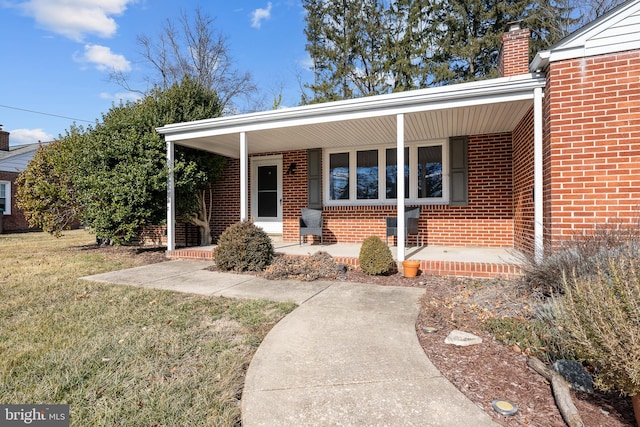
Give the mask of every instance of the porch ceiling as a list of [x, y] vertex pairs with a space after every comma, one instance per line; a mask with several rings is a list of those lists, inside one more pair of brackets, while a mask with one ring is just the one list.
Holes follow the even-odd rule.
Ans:
[[[361, 145], [394, 144], [396, 140], [396, 115], [391, 115], [292, 126], [252, 131], [247, 132], [248, 150], [250, 154], [316, 148], [350, 147]], [[511, 132], [533, 104], [531, 99], [517, 101], [416, 112], [405, 114], [405, 141], [411, 142], [447, 138], [451, 136]], [[178, 144], [235, 158], [239, 158], [239, 132], [181, 140]]]
[[396, 116], [403, 113], [405, 118], [404, 135], [405, 141], [412, 142], [446, 138], [452, 136], [495, 133], [511, 131], [533, 105], [534, 90], [545, 87], [546, 79], [540, 74], [522, 75], [369, 97], [296, 107], [292, 108], [167, 125], [157, 130], [170, 142], [236, 158], [240, 157], [240, 133], [246, 134], [248, 154], [317, 148], [349, 147], [367, 145], [396, 144]]

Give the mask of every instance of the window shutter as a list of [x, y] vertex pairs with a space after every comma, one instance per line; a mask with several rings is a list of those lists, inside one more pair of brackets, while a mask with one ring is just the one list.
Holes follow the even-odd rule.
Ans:
[[314, 209], [322, 209], [321, 172], [321, 149], [309, 149], [307, 152], [307, 167], [308, 189], [308, 207]]
[[450, 184], [451, 188], [450, 201], [450, 205], [455, 206], [466, 206], [468, 202], [468, 141], [467, 137], [454, 137], [450, 139], [450, 171], [451, 177]]

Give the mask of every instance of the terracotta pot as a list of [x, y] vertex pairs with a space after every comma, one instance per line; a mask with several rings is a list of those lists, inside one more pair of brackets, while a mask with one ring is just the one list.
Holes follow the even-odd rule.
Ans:
[[410, 260], [406, 260], [402, 262], [403, 268], [403, 272], [404, 276], [409, 278], [414, 277], [416, 276], [420, 265], [420, 261]]

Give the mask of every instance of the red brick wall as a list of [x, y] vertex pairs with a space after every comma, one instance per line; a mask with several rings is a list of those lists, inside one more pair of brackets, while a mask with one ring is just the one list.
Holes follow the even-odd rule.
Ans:
[[514, 247], [522, 252], [533, 253], [535, 247], [534, 234], [534, 148], [533, 109], [531, 109], [513, 131], [513, 185], [514, 221]]
[[214, 206], [214, 210], [210, 224], [213, 244], [216, 244], [220, 236], [225, 229], [236, 222], [240, 220], [240, 163], [239, 159], [227, 158], [226, 164], [213, 189]]
[[548, 72], [547, 102], [546, 119], [549, 131], [546, 158], [548, 199], [545, 212], [552, 245], [586, 230], [592, 230], [595, 224], [616, 217], [620, 220], [629, 222], [637, 218], [640, 199], [640, 51], [634, 51], [552, 63]]
[[20, 175], [16, 172], [12, 172], [0, 171], [0, 181], [7, 181], [11, 182], [11, 215], [3, 215], [3, 228], [4, 232], [19, 231], [26, 231], [31, 229], [22, 211], [16, 207], [16, 199], [17, 187], [14, 180]]
[[[510, 133], [469, 137], [469, 206], [453, 207], [443, 205], [423, 206], [419, 225], [423, 243], [431, 245], [512, 247], [514, 243], [513, 192], [512, 175], [512, 140]], [[325, 233], [323, 237], [326, 242], [359, 242], [371, 235], [377, 235], [385, 240], [385, 217], [395, 216], [396, 206], [370, 206], [366, 207], [323, 207]], [[299, 235], [298, 224], [300, 209], [307, 206], [307, 155], [305, 150], [270, 154], [281, 154], [283, 158], [283, 241], [297, 241]], [[224, 229], [239, 218], [239, 161], [230, 159], [221, 178], [215, 187], [216, 209], [212, 223], [212, 233], [215, 242]], [[294, 174], [285, 174], [290, 163], [297, 163]], [[410, 236], [410, 243], [415, 242]]]
[[437, 246], [470, 246], [513, 247], [514, 241], [513, 195], [512, 172], [512, 138], [510, 133], [469, 136], [469, 185], [468, 189], [469, 201], [468, 206], [459, 207], [441, 206], [423, 206], [421, 218], [421, 226], [426, 228], [429, 244]]

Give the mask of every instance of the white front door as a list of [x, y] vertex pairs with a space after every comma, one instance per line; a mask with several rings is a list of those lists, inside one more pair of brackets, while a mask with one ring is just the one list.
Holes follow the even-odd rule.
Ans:
[[260, 157], [251, 159], [251, 216], [254, 220], [255, 225], [261, 228], [266, 232], [270, 234], [282, 234], [283, 227], [282, 214], [282, 156], [269, 156], [267, 157]]

